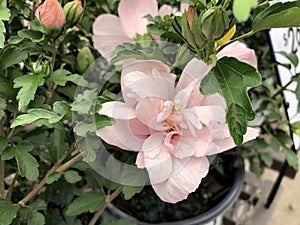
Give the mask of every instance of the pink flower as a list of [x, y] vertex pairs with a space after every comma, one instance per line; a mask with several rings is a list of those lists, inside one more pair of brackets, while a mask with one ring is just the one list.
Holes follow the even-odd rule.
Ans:
[[[151, 184], [159, 197], [164, 201], [174, 203], [186, 199], [190, 192], [194, 192], [208, 172], [209, 168], [209, 162], [206, 156], [213, 155], [235, 147], [234, 143], [225, 120], [225, 103], [223, 97], [217, 94], [204, 97], [199, 91], [199, 85], [204, 76], [210, 71], [211, 67], [198, 59], [193, 59], [186, 66], [177, 84], [175, 85], [176, 76], [170, 72], [170, 68], [161, 62], [153, 60], [137, 61], [123, 66], [121, 77], [121, 85], [124, 102], [113, 101], [105, 103], [99, 113], [114, 118], [117, 122], [112, 126], [108, 126], [97, 131], [97, 135], [106, 142], [126, 150], [137, 152], [136, 165], [140, 168], [147, 168]], [[236, 56], [234, 49], [238, 47], [240, 51], [237, 55], [245, 62], [255, 62], [253, 51], [238, 43], [226, 48], [227, 55]], [[245, 142], [258, 137], [258, 130], [249, 127], [244, 137]]]
[[115, 15], [109, 14], [103, 14], [97, 17], [93, 25], [93, 39], [94, 47], [100, 52], [103, 57], [109, 61], [112, 53], [116, 46], [129, 42], [133, 42], [136, 38], [136, 34], [146, 34], [147, 30], [148, 20], [143, 17], [149, 14], [153, 16], [161, 16], [173, 13], [172, 12], [172, 7], [167, 5], [163, 5], [158, 11], [158, 5], [156, 0], [121, 0], [118, 7], [118, 11], [119, 17]]

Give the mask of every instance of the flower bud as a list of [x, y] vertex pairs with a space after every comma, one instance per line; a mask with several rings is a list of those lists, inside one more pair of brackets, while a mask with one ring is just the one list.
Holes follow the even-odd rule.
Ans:
[[66, 24], [70, 27], [71, 27], [78, 23], [83, 12], [83, 10], [81, 0], [76, 0], [69, 2], [65, 5], [63, 9], [66, 17]]
[[84, 73], [87, 69], [94, 61], [94, 57], [91, 52], [89, 48], [87, 47], [83, 47], [80, 51], [78, 55], [77, 56], [77, 68], [80, 73]]
[[64, 12], [61, 6], [57, 0], [45, 0], [45, 1], [42, 6], [39, 15], [39, 19], [40, 21], [46, 29], [51, 29], [56, 27], [58, 28], [62, 28], [64, 24], [65, 16]]
[[190, 28], [191, 26], [192, 28], [193, 16], [196, 12], [196, 11], [195, 7], [194, 7], [190, 5], [189, 5], [187, 13], [187, 20], [189, 24]]
[[216, 40], [220, 38], [224, 35], [224, 32], [228, 29], [229, 23], [229, 19], [225, 12], [222, 8], [218, 7], [213, 7], [204, 12], [201, 18], [201, 26], [202, 32], [206, 39], [211, 41]]

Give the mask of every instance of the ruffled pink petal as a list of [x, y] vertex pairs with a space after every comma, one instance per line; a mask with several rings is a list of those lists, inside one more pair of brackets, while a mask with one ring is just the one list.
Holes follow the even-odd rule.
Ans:
[[109, 61], [110, 61], [112, 54], [112, 53], [116, 47], [117, 46], [127, 42], [133, 42], [133, 39], [129, 38], [125, 33], [121, 25], [120, 20], [117, 16], [109, 14], [103, 14], [96, 18], [96, 19], [93, 25], [93, 35], [92, 39], [94, 44], [94, 46], [100, 53], [103, 57]]
[[197, 144], [197, 139], [193, 138], [195, 137], [187, 136], [178, 136], [178, 137], [173, 139], [173, 143], [175, 147], [173, 154], [176, 158], [182, 159], [184, 158], [193, 156], [195, 152], [197, 147], [196, 142]]
[[256, 68], [257, 68], [257, 59], [254, 50], [253, 50], [249, 48], [244, 44], [240, 42], [237, 41], [227, 46], [218, 53], [217, 56], [219, 59], [225, 56], [232, 57], [234, 57], [241, 61], [249, 64]]
[[[215, 151], [209, 151], [205, 154], [209, 155], [212, 155], [220, 153], [233, 148], [236, 147], [236, 146], [233, 139], [230, 134], [229, 129], [227, 126], [226, 127], [224, 130], [224, 134], [223, 139], [217, 139], [214, 141], [221, 143], [220, 147], [215, 149], [213, 150]], [[246, 135], [245, 133], [243, 143], [245, 143], [256, 138], [259, 134], [259, 130], [254, 128], [248, 127], [247, 130]]]
[[[155, 90], [157, 89], [159, 94], [160, 92], [172, 94], [173, 93], [174, 85], [176, 77], [175, 75], [170, 73], [170, 68], [164, 64], [159, 61], [153, 60], [137, 60], [127, 64], [123, 66], [121, 77], [121, 84], [123, 97], [126, 103], [132, 105], [136, 104], [140, 97], [152, 93], [151, 96], [155, 96]], [[154, 81], [147, 80], [146, 78], [154, 78], [155, 76], [156, 80]], [[162, 82], [169, 87], [167, 89], [163, 86]], [[150, 87], [147, 83], [149, 81], [153, 85]], [[155, 89], [154, 91], [150, 88], [154, 85]], [[146, 88], [149, 92], [145, 92], [143, 88]], [[165, 90], [159, 90], [158, 85], [159, 87]], [[133, 87], [135, 90], [135, 92], [132, 92]], [[138, 87], [142, 84], [143, 86]]]
[[136, 116], [133, 108], [125, 103], [121, 102], [113, 101], [111, 102], [107, 102], [103, 104], [101, 109], [99, 110], [99, 114], [105, 115], [112, 118], [116, 119], [120, 119], [129, 120], [135, 118]]
[[190, 193], [195, 191], [198, 187], [201, 182], [202, 178], [206, 176], [208, 172], [209, 168], [209, 162], [206, 157], [197, 158], [193, 157], [187, 160], [184, 159], [180, 160], [173, 160], [174, 166], [176, 168], [181, 168], [175, 171], [169, 179], [165, 181], [160, 183], [152, 184], [153, 188], [158, 196], [159, 196], [161, 200], [171, 203], [175, 203], [183, 200], [187, 198]]
[[146, 168], [148, 172], [151, 184], [152, 183], [158, 183], [164, 181], [169, 178], [172, 173], [172, 159], [170, 153], [169, 153], [167, 148], [163, 145], [164, 137], [163, 133], [158, 132], [151, 135], [144, 143], [142, 149], [144, 157], [144, 165]]
[[133, 39], [135, 38], [137, 33], [142, 34], [148, 33], [147, 32], [147, 28], [148, 20], [143, 17], [149, 14], [153, 16], [159, 15], [158, 14], [158, 6], [156, 0], [121, 0], [119, 4], [118, 11], [121, 23], [128, 37], [132, 38]]
[[161, 6], [158, 12], [158, 15], [162, 17], [166, 15], [171, 15], [173, 11], [173, 8], [169, 5], [165, 4]]
[[204, 62], [194, 58], [186, 65], [181, 76], [177, 85], [177, 88], [181, 89], [185, 88], [190, 84], [192, 83], [198, 86], [202, 80], [207, 74], [211, 69], [211, 66], [204, 63]]
[[161, 98], [157, 98], [153, 97], [151, 98], [147, 98], [140, 100], [136, 106], [136, 113], [138, 120], [139, 120], [148, 127], [154, 130], [160, 131], [165, 130], [165, 128], [162, 123], [157, 121], [157, 117], [163, 108], [163, 102], [164, 102]]
[[130, 129], [133, 134], [138, 137], [142, 139], [146, 139], [151, 133], [151, 130], [150, 132], [149, 127], [140, 122], [138, 119], [131, 119], [129, 122]]
[[137, 137], [131, 132], [128, 120], [116, 120], [116, 123], [112, 126], [107, 126], [101, 129], [96, 131], [97, 136], [98, 136], [107, 143], [121, 148], [125, 150], [134, 151], [141, 151], [144, 140]]

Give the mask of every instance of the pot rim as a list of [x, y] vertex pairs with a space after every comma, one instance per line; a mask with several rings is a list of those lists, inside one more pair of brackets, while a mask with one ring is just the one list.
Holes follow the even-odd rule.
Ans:
[[[234, 202], [238, 197], [242, 189], [244, 180], [245, 172], [244, 164], [236, 168], [235, 175], [235, 180], [232, 187], [229, 192], [222, 201], [220, 201], [217, 205], [205, 212], [197, 216], [187, 219], [175, 222], [168, 222], [156, 223], [154, 224], [169, 225], [198, 225], [207, 223], [212, 221], [216, 218], [224, 213]], [[155, 223], [151, 223], [140, 221], [124, 212], [112, 204], [109, 204], [107, 209], [111, 214], [120, 218], [125, 218], [130, 219], [136, 221], [140, 225], [152, 225]]]

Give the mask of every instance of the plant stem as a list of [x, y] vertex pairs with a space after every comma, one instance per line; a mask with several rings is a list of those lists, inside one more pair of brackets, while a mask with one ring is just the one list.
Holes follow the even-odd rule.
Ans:
[[46, 184], [46, 181], [49, 175], [57, 170], [62, 163], [65, 159], [71, 152], [75, 150], [75, 142], [74, 142], [58, 161], [55, 164], [47, 173], [43, 179], [39, 182], [37, 186], [36, 186], [21, 200], [17, 203], [23, 206], [33, 197], [37, 194], [40, 189]]
[[16, 182], [19, 175], [19, 174], [17, 171], [10, 186], [9, 187], [8, 191], [6, 195], [6, 199], [10, 200], [11, 198], [15, 183]]
[[112, 194], [107, 196], [105, 201], [104, 205], [100, 207], [98, 211], [96, 212], [91, 220], [88, 225], [95, 225], [96, 223], [99, 219], [105, 209], [108, 205], [110, 203], [122, 192], [122, 188], [124, 187], [121, 186], [117, 188]]
[[67, 162], [60, 166], [56, 169], [56, 172], [63, 172], [67, 169], [69, 168], [77, 162], [81, 160], [83, 157], [83, 153], [81, 153], [77, 155], [73, 158]]
[[[2, 159], [0, 155], [0, 199], [5, 198], [5, 185], [4, 181], [5, 175], [5, 161], [3, 160]], [[4, 120], [2, 121], [1, 119], [0, 128], [0, 136], [3, 136], [4, 134]]]
[[287, 84], [283, 86], [274, 94], [269, 98], [273, 99], [277, 98], [275, 97], [277, 96], [282, 93], [282, 92], [286, 90], [286, 88], [294, 81], [290, 80]]
[[5, 162], [0, 156], [0, 199], [4, 199], [5, 197], [5, 185], [4, 181], [5, 175]]

